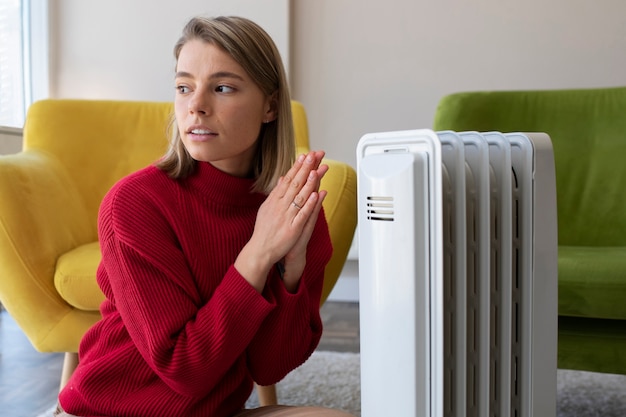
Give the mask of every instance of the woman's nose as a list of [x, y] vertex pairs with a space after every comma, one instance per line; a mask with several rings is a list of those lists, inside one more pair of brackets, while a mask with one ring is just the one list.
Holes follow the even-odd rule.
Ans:
[[204, 94], [200, 94], [196, 93], [189, 101], [189, 113], [198, 113], [204, 115], [208, 114], [210, 111], [210, 103], [208, 99]]

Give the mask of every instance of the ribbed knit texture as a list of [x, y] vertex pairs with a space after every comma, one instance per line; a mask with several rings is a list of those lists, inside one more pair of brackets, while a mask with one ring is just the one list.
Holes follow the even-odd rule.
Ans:
[[328, 230], [323, 214], [319, 218], [307, 251], [307, 265], [296, 294], [287, 293], [275, 268], [271, 271], [263, 294], [259, 294], [234, 268], [233, 262], [252, 234], [258, 208], [265, 199], [265, 195], [249, 192], [254, 181], [230, 176], [205, 163], [200, 163], [198, 173], [183, 181], [172, 180], [155, 167], [148, 167], [121, 180], [106, 196], [100, 209], [99, 230], [103, 258], [97, 274], [98, 282], [106, 297], [101, 307], [103, 319], [85, 334], [80, 347], [80, 364], [59, 398], [64, 411], [79, 416], [158, 416], [215, 417], [228, 416], [241, 409], [252, 390], [253, 379], [263, 385], [275, 383], [308, 358], [318, 344], [322, 330], [319, 308], [324, 270], [332, 251]]

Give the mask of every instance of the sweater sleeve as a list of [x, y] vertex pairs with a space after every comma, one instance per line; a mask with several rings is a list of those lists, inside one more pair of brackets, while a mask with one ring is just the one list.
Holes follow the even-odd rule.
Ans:
[[262, 385], [271, 385], [281, 380], [291, 371], [306, 361], [318, 345], [323, 329], [320, 313], [320, 301], [324, 278], [325, 267], [332, 253], [332, 249], [327, 224], [322, 210], [307, 249], [307, 262], [296, 294], [287, 292], [277, 272], [270, 276], [264, 292], [265, 297], [276, 306], [264, 321], [250, 344], [248, 351], [248, 365], [255, 381]]
[[245, 367], [245, 350], [265, 319], [275, 306], [253, 289], [232, 266], [228, 270], [208, 301], [201, 300], [188, 264], [168, 220], [149, 201], [126, 201], [119, 205], [117, 199], [130, 198], [113, 193], [105, 198], [101, 208], [99, 229], [103, 255], [103, 267], [110, 293], [106, 295], [115, 306], [136, 348], [150, 368], [174, 391], [187, 396], [203, 396], [212, 390], [233, 367]]

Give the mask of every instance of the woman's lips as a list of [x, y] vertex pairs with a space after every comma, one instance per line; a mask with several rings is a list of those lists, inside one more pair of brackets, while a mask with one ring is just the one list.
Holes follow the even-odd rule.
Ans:
[[187, 136], [193, 141], [204, 141], [208, 140], [217, 136], [218, 134], [209, 129], [203, 128], [193, 128], [188, 131]]

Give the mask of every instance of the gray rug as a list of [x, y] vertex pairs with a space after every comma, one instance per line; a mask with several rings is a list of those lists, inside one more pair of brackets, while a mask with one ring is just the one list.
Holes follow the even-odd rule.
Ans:
[[566, 370], [557, 370], [557, 417], [626, 417], [626, 375], [618, 375]]
[[[322, 351], [316, 351], [307, 362], [287, 375], [277, 386], [278, 403], [288, 405], [317, 405], [342, 410], [360, 417], [360, 361], [359, 354]], [[258, 399], [254, 390], [246, 405], [248, 409], [258, 406]]]
[[[347, 411], [359, 417], [361, 413], [360, 404], [360, 367], [359, 354], [318, 351], [302, 366], [291, 373], [276, 386], [280, 404], [299, 405], [318, 405]], [[626, 375], [615, 375], [563, 370], [558, 370], [558, 380], [557, 417], [626, 417]], [[258, 399], [254, 391], [246, 405], [251, 408], [258, 405]], [[44, 415], [49, 417], [51, 413]]]

